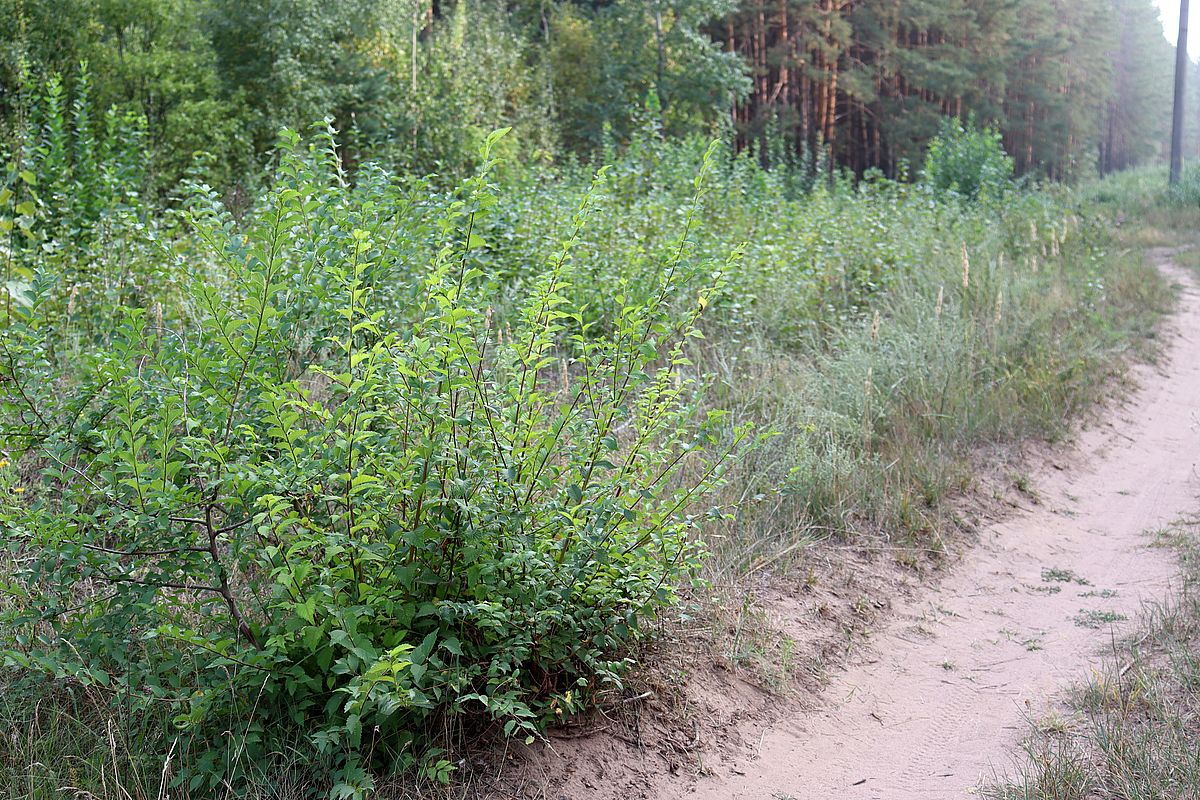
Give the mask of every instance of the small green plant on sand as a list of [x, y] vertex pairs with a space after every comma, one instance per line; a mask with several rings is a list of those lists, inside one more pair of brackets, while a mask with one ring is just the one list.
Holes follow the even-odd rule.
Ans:
[[1086, 586], [1091, 584], [1088, 580], [1078, 575], [1070, 569], [1056, 568], [1043, 568], [1041, 575], [1043, 582], [1052, 583], [1074, 583], [1081, 586]]
[[1097, 629], [1127, 620], [1127, 616], [1118, 612], [1081, 609], [1074, 619], [1076, 626], [1092, 629]]

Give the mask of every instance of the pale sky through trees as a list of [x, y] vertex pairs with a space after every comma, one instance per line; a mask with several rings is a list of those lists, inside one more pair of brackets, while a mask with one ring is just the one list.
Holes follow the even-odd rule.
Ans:
[[[1180, 4], [1179, 0], [1154, 0], [1161, 12], [1166, 38], [1173, 44], [1177, 41], [1179, 14]], [[1193, 62], [1200, 57], [1200, 14], [1200, 9], [1197, 2], [1192, 2], [1189, 17], [1189, 54]]]

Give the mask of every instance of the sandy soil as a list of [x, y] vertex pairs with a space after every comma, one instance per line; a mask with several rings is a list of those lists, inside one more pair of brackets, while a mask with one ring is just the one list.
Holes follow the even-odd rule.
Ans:
[[1029, 507], [982, 532], [980, 544], [933, 593], [899, 608], [896, 618], [876, 640], [873, 655], [834, 680], [827, 692], [827, 708], [762, 730], [749, 757], [713, 768], [713, 774], [696, 782], [665, 780], [647, 794], [663, 798], [881, 798], [966, 798], [980, 782], [1004, 772], [1027, 729], [1027, 720], [1045, 714], [1059, 689], [1086, 674], [1123, 626], [1117, 617], [1134, 617], [1146, 600], [1165, 594], [1176, 569], [1169, 552], [1154, 546], [1153, 533], [1197, 509], [1200, 479], [1200, 292], [1189, 275], [1164, 265], [1171, 278], [1186, 286], [1165, 354], [1157, 366], [1138, 369], [1139, 391], [1103, 425], [1082, 433], [1075, 452], [1051, 461], [1032, 478], [1035, 498]]
[[[1032, 720], [1053, 712], [1059, 691], [1088, 672], [1147, 600], [1165, 595], [1176, 570], [1170, 551], [1156, 546], [1154, 534], [1200, 506], [1200, 290], [1189, 274], [1163, 263], [1168, 276], [1184, 287], [1178, 314], [1166, 331], [1163, 358], [1134, 372], [1139, 389], [1101, 423], [1084, 432], [1070, 452], [1051, 454], [1032, 464], [1028, 492], [1015, 512], [979, 531], [979, 541], [936, 587], [899, 600], [869, 646], [856, 648], [847, 668], [833, 678], [814, 711], [811, 699], [785, 700], [757, 692], [730, 675], [706, 689], [717, 695], [707, 707], [725, 710], [717, 752], [698, 759], [694, 742], [679, 744], [680, 760], [666, 760], [639, 742], [614, 743], [612, 736], [559, 748], [534, 762], [543, 773], [566, 773], [565, 780], [545, 779], [535, 796], [559, 798], [696, 798], [702, 800], [782, 800], [959, 798], [971, 796], [980, 783], [1006, 771]], [[789, 619], [787, 604], [776, 604], [772, 615], [785, 633], [790, 622], [803, 637], [804, 618]]]

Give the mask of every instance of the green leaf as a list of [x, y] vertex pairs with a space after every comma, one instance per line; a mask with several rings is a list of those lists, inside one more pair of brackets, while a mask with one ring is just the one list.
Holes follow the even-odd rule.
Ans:
[[425, 664], [431, 653], [437, 638], [437, 631], [433, 631], [426, 636], [420, 645], [413, 649], [410, 655], [410, 658], [414, 666]]
[[13, 301], [16, 305], [26, 308], [31, 307], [32, 303], [28, 295], [32, 285], [28, 282], [10, 281], [4, 284], [5, 292]]

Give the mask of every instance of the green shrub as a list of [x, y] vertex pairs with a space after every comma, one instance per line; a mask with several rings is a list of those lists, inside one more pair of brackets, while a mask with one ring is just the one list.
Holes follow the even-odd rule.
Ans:
[[[451, 765], [429, 748], [436, 731], [494, 721], [506, 734], [526, 736], [619, 685], [633, 644], [700, 563], [696, 503], [720, 483], [727, 461], [754, 443], [749, 431], [698, 405], [695, 373], [684, 353], [702, 310], [723, 279], [690, 254], [691, 213], [647, 300], [619, 303], [609, 331], [592, 332], [569, 299], [574, 253], [593, 207], [593, 193], [583, 196], [566, 238], [524, 288], [504, 326], [491, 315], [492, 283], [470, 260], [498, 200], [486, 169], [447, 200], [436, 222], [438, 246], [407, 324], [391, 325], [375, 293], [410, 266], [395, 262], [388, 232], [364, 221], [402, 211], [357, 205], [339, 177], [332, 136], [310, 154], [288, 133], [277, 181], [244, 230], [237, 233], [209, 190], [198, 191], [188, 213], [220, 267], [194, 270], [188, 326], [176, 329], [141, 308], [124, 307], [108, 344], [64, 372], [51, 351], [55, 333], [43, 305], [54, 284], [34, 285], [29, 305], [3, 330], [0, 399], [9, 428], [2, 446], [41, 466], [25, 493], [0, 496], [0, 523], [16, 567], [6, 585], [4, 665], [102, 688], [136, 709], [170, 708], [185, 736], [181, 772], [192, 790], [212, 790], [301, 732], [303, 759], [336, 766], [332, 797], [357, 796], [371, 787], [371, 772], [419, 767], [432, 777], [447, 779]], [[313, 328], [327, 332], [322, 346], [296, 347]], [[677, 316], [682, 288], [695, 285], [688, 311]]]
[[948, 119], [943, 121], [939, 134], [930, 143], [923, 172], [924, 182], [941, 193], [953, 193], [967, 200], [994, 198], [1001, 196], [1010, 188], [1014, 172], [1014, 161], [1004, 152], [1001, 133], [993, 129], [978, 129], [972, 119], [965, 122]]

